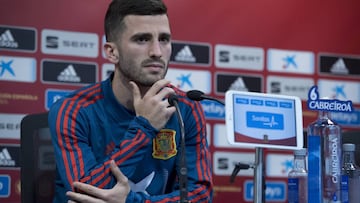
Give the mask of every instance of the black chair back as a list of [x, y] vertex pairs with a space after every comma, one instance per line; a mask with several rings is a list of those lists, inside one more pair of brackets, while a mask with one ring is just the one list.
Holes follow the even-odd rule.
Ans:
[[48, 126], [48, 112], [36, 114], [31, 114], [24, 117], [21, 122], [21, 148], [20, 152], [21, 180], [21, 203], [51, 203], [53, 198], [55, 185], [54, 185], [56, 170], [54, 152], [51, 140], [50, 133]]

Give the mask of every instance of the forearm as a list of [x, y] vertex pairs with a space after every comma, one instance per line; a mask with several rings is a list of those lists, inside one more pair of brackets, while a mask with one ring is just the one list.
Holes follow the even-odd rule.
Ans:
[[129, 127], [125, 135], [123, 140], [119, 143], [116, 146], [112, 152], [107, 159], [114, 160], [124, 174], [128, 177], [132, 176], [132, 174], [138, 166], [142, 161], [145, 155], [152, 152], [152, 140], [157, 132], [148, 122], [145, 118], [141, 117], [136, 117]]
[[113, 152], [106, 157], [103, 162], [96, 162], [94, 169], [88, 171], [83, 177], [79, 177], [79, 181], [96, 186], [100, 188], [110, 188], [114, 185], [114, 181], [113, 177], [110, 172], [109, 167], [110, 160], [114, 160], [116, 164], [123, 172], [126, 176], [130, 176], [134, 171], [143, 158], [143, 156], [151, 150], [150, 140], [147, 136], [139, 129], [136, 135], [135, 133], [136, 139], [124, 139], [122, 143], [118, 147], [114, 148]]
[[143, 156], [151, 150], [151, 138], [155, 133], [154, 129], [146, 123], [147, 121], [142, 118], [135, 118], [130, 124], [128, 129], [124, 135], [118, 135], [123, 137], [119, 142], [108, 146], [113, 146], [113, 150], [106, 155], [98, 156], [94, 150], [94, 143], [90, 144], [86, 136], [80, 136], [84, 133], [80, 130], [75, 132], [76, 136], [70, 136], [62, 135], [57, 137], [66, 137], [63, 139], [72, 144], [61, 144], [57, 139], [54, 143], [58, 168], [64, 184], [68, 190], [72, 189], [71, 182], [78, 181], [90, 184], [102, 188], [110, 188], [114, 185], [115, 181], [112, 175], [111, 175], [109, 166], [110, 160], [114, 160], [127, 177], [131, 174], [140, 162]]
[[[154, 195], [150, 196], [140, 192], [135, 192], [131, 191], [128, 195], [126, 202], [127, 203], [137, 203], [150, 202], [154, 203], [158, 202], [177, 203], [180, 201], [180, 195], [179, 190], [174, 190], [173, 192], [161, 195]], [[212, 202], [212, 186], [211, 182], [203, 182], [198, 184], [192, 185], [188, 187], [188, 194], [186, 198], [186, 200], [190, 201], [191, 202], [197, 202], [208, 203]]]

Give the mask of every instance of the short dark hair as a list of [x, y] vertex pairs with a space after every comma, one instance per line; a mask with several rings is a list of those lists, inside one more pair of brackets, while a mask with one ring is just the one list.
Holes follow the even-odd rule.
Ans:
[[105, 31], [106, 41], [113, 41], [116, 39], [116, 35], [124, 26], [123, 19], [128, 15], [156, 15], [167, 14], [167, 8], [165, 4], [164, 4], [162, 0], [113, 0], [110, 4], [106, 13], [104, 25]]

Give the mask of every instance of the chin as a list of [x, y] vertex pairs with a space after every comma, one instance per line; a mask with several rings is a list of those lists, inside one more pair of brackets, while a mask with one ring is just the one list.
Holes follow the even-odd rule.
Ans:
[[136, 82], [138, 86], [146, 87], [150, 87], [158, 80], [154, 81], [136, 81]]
[[158, 81], [164, 78], [165, 77], [153, 77], [149, 78], [145, 79], [145, 77], [142, 81], [141, 78], [138, 82], [140, 85], [145, 86], [151, 86]]

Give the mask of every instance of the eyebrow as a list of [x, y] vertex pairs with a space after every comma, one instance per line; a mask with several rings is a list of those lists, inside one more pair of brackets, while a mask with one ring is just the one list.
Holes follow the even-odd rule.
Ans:
[[[134, 40], [140, 37], [152, 38], [153, 35], [150, 33], [137, 33], [130, 38], [133, 40]], [[159, 37], [166, 37], [170, 39], [171, 38], [171, 34], [169, 33], [161, 33], [160, 32]]]
[[160, 36], [163, 37], [171, 38], [171, 34], [169, 33], [161, 33]]

